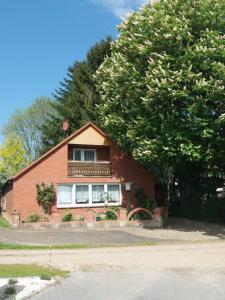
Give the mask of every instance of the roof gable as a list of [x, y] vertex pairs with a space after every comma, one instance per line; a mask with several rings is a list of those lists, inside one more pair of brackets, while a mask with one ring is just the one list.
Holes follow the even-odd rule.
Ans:
[[108, 140], [105, 135], [104, 135], [97, 130], [96, 129], [95, 127], [91, 126], [89, 126], [79, 134], [69, 140], [68, 144], [87, 145], [108, 145]]
[[109, 140], [109, 137], [99, 128], [94, 124], [91, 122], [89, 122], [81, 128], [76, 131], [69, 136], [46, 153], [40, 157], [40, 158], [33, 162], [13, 177], [14, 180], [18, 178], [18, 177], [22, 175], [30, 169], [34, 167], [43, 160], [50, 155], [56, 151], [61, 147], [66, 144], [70, 144], [95, 145], [106, 145], [108, 144], [107, 140]]

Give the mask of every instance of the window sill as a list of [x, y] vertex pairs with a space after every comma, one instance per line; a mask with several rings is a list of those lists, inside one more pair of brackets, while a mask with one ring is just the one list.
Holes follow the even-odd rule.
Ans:
[[57, 205], [57, 208], [86, 208], [101, 207], [119, 206], [122, 204], [120, 203], [112, 203], [104, 204], [106, 203], [102, 203], [100, 204], [81, 204], [65, 205]]

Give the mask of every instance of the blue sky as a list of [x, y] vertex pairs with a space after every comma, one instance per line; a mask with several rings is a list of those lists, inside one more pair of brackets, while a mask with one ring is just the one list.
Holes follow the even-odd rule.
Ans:
[[123, 16], [131, 9], [137, 9], [144, 0], [0, 0], [0, 38], [1, 42], [0, 53], [0, 102], [1, 108], [0, 127], [6, 122], [11, 114], [18, 108], [23, 108], [31, 104], [34, 99], [39, 96], [50, 96], [59, 85], [59, 83], [66, 75], [66, 68], [76, 60], [84, 58], [87, 51], [94, 43], [110, 34], [114, 39], [117, 34], [116, 27], [121, 21], [121, 16]]

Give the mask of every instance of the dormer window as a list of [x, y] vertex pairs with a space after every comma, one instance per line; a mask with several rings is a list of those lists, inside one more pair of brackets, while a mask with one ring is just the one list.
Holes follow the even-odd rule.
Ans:
[[76, 161], [96, 161], [96, 149], [74, 149], [73, 158]]

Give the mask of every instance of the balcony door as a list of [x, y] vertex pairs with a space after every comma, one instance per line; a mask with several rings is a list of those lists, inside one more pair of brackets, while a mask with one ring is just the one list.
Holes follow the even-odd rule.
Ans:
[[74, 149], [73, 156], [73, 160], [78, 161], [89, 162], [93, 162], [97, 160], [96, 149]]

